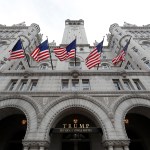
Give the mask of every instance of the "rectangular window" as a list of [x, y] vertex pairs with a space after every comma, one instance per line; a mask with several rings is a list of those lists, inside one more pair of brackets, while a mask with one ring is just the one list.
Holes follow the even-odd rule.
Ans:
[[10, 85], [8, 89], [9, 91], [13, 91], [18, 80], [11, 80], [11, 81]]
[[143, 90], [144, 88], [144, 87], [140, 81], [139, 79], [133, 79], [133, 81], [138, 91], [139, 90]]
[[124, 89], [127, 90], [132, 90], [133, 89], [131, 83], [128, 79], [124, 79], [123, 81], [124, 85]]
[[82, 79], [82, 86], [83, 90], [90, 90], [90, 88], [89, 79]]
[[122, 88], [121, 89], [121, 84], [119, 80], [118, 79], [114, 79], [116, 80], [113, 80], [113, 84], [114, 84], [116, 90], [121, 90]]
[[38, 80], [31, 80], [31, 84], [29, 90], [30, 91], [35, 91], [35, 88], [36, 90]]
[[27, 80], [22, 80], [20, 86], [19, 90], [22, 91], [28, 90], [27, 89]]
[[130, 70], [134, 70], [134, 68], [130, 62], [128, 60], [126, 67], [125, 65], [125, 69]]
[[69, 79], [62, 79], [62, 90], [68, 90], [69, 86]]
[[72, 90], [79, 90], [79, 79], [72, 79]]

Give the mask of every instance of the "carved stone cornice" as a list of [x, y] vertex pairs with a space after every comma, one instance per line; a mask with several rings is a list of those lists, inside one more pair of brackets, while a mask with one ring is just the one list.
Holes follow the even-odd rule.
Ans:
[[[50, 71], [52, 70], [33, 71], [33, 68], [28, 68], [28, 71], [20, 71], [16, 70], [18, 71], [0, 71], [0, 76], [22, 76], [26, 75], [27, 72], [28, 72], [29, 76], [72, 76], [72, 70], [68, 71]], [[122, 74], [123, 70], [121, 69], [114, 69], [106, 70], [100, 69], [102, 70], [94, 71], [88, 71], [78, 70], [80, 74], [80, 76], [97, 76], [95, 75], [102, 76], [122, 76]], [[126, 72], [126, 76], [150, 76], [150, 72], [146, 71], [130, 71], [126, 70], [123, 72]]]
[[22, 142], [25, 148], [26, 147], [43, 147], [48, 148], [49, 146], [49, 142], [47, 141], [36, 141], [32, 140], [34, 141], [30, 140], [23, 140]]
[[116, 147], [125, 146], [129, 146], [130, 140], [128, 139], [126, 140], [109, 140], [103, 141], [103, 143], [104, 147], [115, 146]]
[[11, 95], [11, 96], [15, 95], [13, 96], [20, 95], [25, 95], [33, 97], [42, 96], [47, 96], [58, 97], [64, 95], [71, 95], [82, 94], [92, 96], [97, 96], [102, 97], [106, 96], [109, 97], [114, 96], [112, 97], [117, 97], [125, 95], [130, 95], [128, 94], [134, 95], [135, 98], [137, 94], [138, 95], [142, 95], [149, 96], [150, 98], [150, 91], [142, 90], [144, 91], [126, 91], [122, 90], [116, 91], [89, 91], [91, 90], [87, 91], [75, 91], [75, 92], [70, 90], [66, 91], [61, 91], [61, 90], [59, 91], [31, 91], [22, 92], [20, 91], [4, 91], [0, 92], [0, 95], [3, 96]]

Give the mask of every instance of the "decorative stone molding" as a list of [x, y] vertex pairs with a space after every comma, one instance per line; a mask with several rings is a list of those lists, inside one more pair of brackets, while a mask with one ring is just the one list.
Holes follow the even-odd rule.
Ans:
[[143, 99], [150, 100], [150, 98], [149, 91], [147, 95], [145, 94], [142, 95], [142, 93], [137, 92], [139, 93], [132, 93], [132, 96], [131, 94], [125, 95], [122, 96], [118, 98], [116, 102], [112, 104], [114, 105], [110, 106], [113, 108], [113, 112], [115, 112], [119, 105], [125, 101], [131, 99], [136, 98], [137, 99], [141, 98], [139, 99]]
[[27, 139], [31, 132], [32, 133], [33, 133], [37, 131], [37, 113], [31, 104], [28, 102], [18, 98], [14, 98], [13, 100], [12, 96], [10, 100], [8, 97], [10, 96], [7, 96], [8, 99], [4, 99], [4, 97], [2, 98], [1, 96], [0, 101], [0, 109], [15, 108], [21, 111], [25, 114], [27, 121], [27, 129], [26, 134], [24, 138], [25, 139]]
[[114, 128], [110, 119], [108, 115], [108, 111], [107, 114], [101, 107], [103, 106], [95, 104], [91, 101], [86, 100], [88, 99], [82, 99], [77, 97], [75, 98], [67, 99], [59, 102], [58, 104], [52, 105], [52, 107], [49, 107], [45, 113], [45, 116], [42, 121], [38, 129], [42, 134], [41, 133], [41, 138], [47, 140], [49, 136], [50, 128], [51, 128], [58, 122], [58, 118], [59, 118], [61, 114], [61, 117], [63, 113], [69, 109], [72, 109], [73, 111], [73, 107], [76, 111], [79, 109], [89, 113], [91, 116], [91, 117], [95, 118], [95, 122], [97, 125], [98, 126], [102, 127], [103, 132], [104, 136], [104, 139], [108, 139], [113, 137], [117, 138], [116, 135], [115, 131], [114, 130], [113, 132]]
[[73, 78], [78, 78], [78, 77], [80, 74], [78, 70], [73, 70], [72, 69], [71, 74]]
[[98, 106], [107, 114], [108, 114], [109, 110], [101, 101], [98, 101], [94, 98], [90, 96], [85, 95], [81, 95], [77, 92], [74, 92], [74, 93], [70, 95], [66, 95], [62, 96], [54, 101], [54, 103], [53, 103], [45, 109], [44, 113], [46, 113], [53, 107], [63, 101], [70, 99], [83, 99], [91, 102]]
[[[67, 76], [71, 76], [73, 75], [69, 72], [71, 71], [57, 71], [53, 70], [55, 71], [47, 70], [37, 70], [37, 68], [34, 70], [30, 68], [28, 68], [28, 70], [30, 74], [30, 76], [58, 76], [62, 75]], [[92, 76], [94, 75], [105, 76], [103, 75], [108, 76], [120, 76], [120, 71], [119, 69], [115, 69], [111, 70], [112, 69], [106, 70], [101, 70], [103, 69], [96, 71], [92, 71], [92, 70], [87, 72], [82, 70], [82, 72], [80, 72], [80, 76]], [[136, 75], [137, 77], [137, 75], [142, 76], [150, 76], [150, 72], [145, 71], [141, 70], [140, 71], [126, 70], [127, 76], [132, 76]], [[24, 76], [24, 71], [20, 71], [22, 70], [15, 72], [17, 71], [11, 70], [4, 70], [2, 75], [5, 76]]]
[[34, 141], [29, 140], [31, 141], [25, 140], [22, 141], [24, 147], [41, 147], [48, 148], [49, 146], [49, 142], [47, 141], [36, 141], [32, 140]]
[[37, 102], [33, 101], [35, 100], [30, 97], [26, 95], [21, 95], [18, 93], [17, 95], [16, 92], [13, 93], [15, 94], [10, 94], [10, 92], [8, 96], [4, 96], [0, 97], [0, 101], [8, 100], [13, 99], [20, 99], [26, 101], [31, 104], [38, 114], [40, 113], [40, 109], [38, 104], [35, 103]]
[[130, 140], [128, 139], [126, 140], [109, 140], [103, 141], [104, 148], [105, 147], [113, 146], [116, 147], [125, 146], [129, 146]]
[[118, 133], [121, 139], [122, 138], [127, 138], [127, 135], [125, 129], [124, 121], [123, 121], [127, 113], [133, 108], [139, 107], [140, 106], [150, 108], [150, 96], [140, 95], [132, 95], [134, 96], [129, 96], [128, 98], [126, 97], [122, 97], [127, 99], [123, 99], [125, 100], [123, 101], [120, 100], [117, 105], [113, 106], [116, 108], [114, 108], [115, 120], [114, 127]]

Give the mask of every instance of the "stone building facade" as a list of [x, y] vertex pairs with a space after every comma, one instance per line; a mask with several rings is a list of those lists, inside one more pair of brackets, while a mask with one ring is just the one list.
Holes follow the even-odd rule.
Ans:
[[[40, 27], [36, 24], [31, 24], [31, 26], [27, 26], [23, 23], [11, 26], [10, 27], [2, 25], [0, 27], [1, 48], [0, 89], [0, 149], [5, 150], [13, 149], [20, 150], [22, 149], [27, 150], [95, 150], [150, 150], [150, 140], [150, 74], [150, 57], [149, 53], [150, 49], [150, 25], [140, 26], [124, 23], [123, 27], [115, 23], [110, 26], [110, 33], [107, 35], [108, 45], [103, 47], [103, 52], [101, 56], [101, 64], [97, 67], [88, 70], [85, 64], [85, 59], [94, 47], [89, 44], [85, 32], [83, 20], [68, 20], [65, 21], [65, 28], [62, 43], [58, 46], [67, 46], [76, 36], [77, 42], [77, 60], [76, 67], [74, 59], [61, 62], [56, 58], [53, 52], [53, 48], [58, 47], [54, 41], [49, 44], [53, 62], [54, 69], [53, 70], [49, 59], [40, 63], [36, 63], [29, 55], [33, 50], [41, 41], [42, 37], [40, 33]], [[8, 61], [9, 51], [12, 48], [19, 37], [22, 39], [24, 47], [28, 56], [30, 67], [25, 59], [12, 60]], [[132, 37], [126, 55], [126, 61], [115, 66], [111, 62], [113, 58], [117, 55], [124, 46], [131, 36]], [[93, 44], [96, 45], [97, 41]]]

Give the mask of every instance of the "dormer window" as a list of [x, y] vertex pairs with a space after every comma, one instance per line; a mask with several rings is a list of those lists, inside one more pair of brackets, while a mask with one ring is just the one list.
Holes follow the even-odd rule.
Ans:
[[47, 70], [48, 68], [48, 64], [44, 63], [45, 64], [41, 64], [39, 68], [41, 70]]
[[101, 64], [102, 69], [110, 69], [110, 65], [106, 63], [102, 63], [104, 64]]
[[72, 58], [71, 60], [70, 58], [69, 65], [71, 67], [79, 66], [78, 67], [81, 65], [81, 62], [79, 58], [76, 58], [76, 65], [75, 62], [75, 58]]

